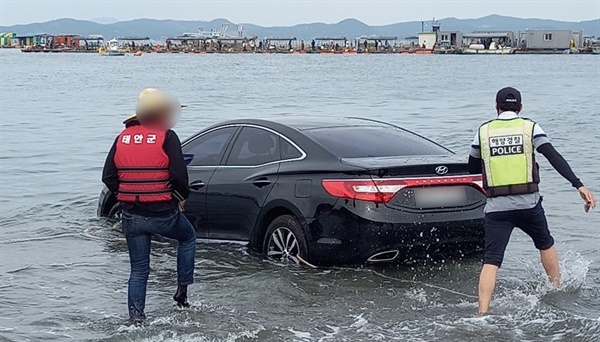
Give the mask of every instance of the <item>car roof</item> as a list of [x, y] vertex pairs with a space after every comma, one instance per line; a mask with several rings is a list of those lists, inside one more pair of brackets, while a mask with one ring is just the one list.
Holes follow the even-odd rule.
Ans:
[[339, 118], [333, 117], [329, 118], [293, 115], [290, 115], [270, 120], [268, 119], [236, 119], [218, 123], [207, 128], [190, 137], [183, 142], [184, 145], [206, 132], [226, 126], [254, 126], [263, 127], [277, 132], [298, 145], [305, 151], [311, 151], [312, 155], [328, 156], [328, 158], [334, 158], [338, 160], [339, 156], [327, 149], [319, 139], [315, 138], [314, 134], [321, 134], [336, 130], [340, 130], [340, 134], [349, 129], [375, 129], [379, 128], [398, 131], [408, 139], [415, 140], [422, 140], [428, 142], [452, 153], [452, 152], [443, 146], [427, 138], [398, 126], [373, 119], [351, 117], [347, 118]]
[[285, 117], [282, 117], [275, 120], [261, 119], [243, 119], [227, 121], [219, 124], [219, 126], [229, 124], [240, 124], [264, 126], [270, 128], [277, 128], [274, 126], [283, 125], [301, 131], [317, 129], [344, 127], [394, 127], [393, 125], [378, 121], [369, 119], [352, 117], [340, 118], [327, 118], [304, 116], [289, 116]]
[[325, 118], [321, 117], [289, 115], [280, 117], [275, 120], [259, 119], [242, 119], [229, 121], [220, 123], [211, 127], [212, 128], [225, 125], [255, 125], [273, 129], [281, 133], [286, 134], [282, 129], [300, 132], [301, 136], [307, 137], [306, 133], [313, 131], [325, 129], [334, 129], [338, 128], [343, 129], [360, 127], [369, 128], [382, 128], [393, 129], [401, 131], [408, 137], [420, 138], [450, 151], [443, 146], [421, 135], [393, 124], [373, 119], [353, 117], [333, 117]]

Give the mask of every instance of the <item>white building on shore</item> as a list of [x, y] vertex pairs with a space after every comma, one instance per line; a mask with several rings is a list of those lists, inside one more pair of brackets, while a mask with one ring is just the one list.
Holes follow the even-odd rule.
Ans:
[[563, 50], [571, 48], [573, 43], [575, 48], [583, 47], [584, 38], [583, 31], [561, 30], [527, 30], [519, 34], [519, 47], [523, 49], [544, 50]]

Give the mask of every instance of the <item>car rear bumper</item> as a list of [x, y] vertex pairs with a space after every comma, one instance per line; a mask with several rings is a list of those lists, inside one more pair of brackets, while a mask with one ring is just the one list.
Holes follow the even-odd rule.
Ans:
[[456, 212], [424, 216], [417, 214], [403, 213], [402, 222], [381, 222], [372, 217], [364, 218], [348, 210], [341, 208], [311, 222], [313, 239], [308, 246], [311, 261], [321, 265], [380, 263], [393, 262], [404, 263], [427, 259], [438, 259], [467, 256], [478, 252], [482, 249], [484, 236], [483, 227], [483, 212], [478, 208], [465, 212]]

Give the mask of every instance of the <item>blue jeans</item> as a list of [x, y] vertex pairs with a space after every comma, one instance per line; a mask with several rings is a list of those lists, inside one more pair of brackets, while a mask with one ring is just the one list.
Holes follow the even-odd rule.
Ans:
[[177, 268], [178, 285], [188, 285], [193, 283], [193, 278], [196, 247], [196, 237], [194, 229], [190, 222], [181, 212], [177, 211], [164, 216], [154, 217], [135, 215], [124, 211], [122, 215], [122, 229], [127, 241], [130, 259], [131, 271], [128, 286], [128, 307], [130, 317], [138, 317], [145, 318], [145, 303], [147, 282], [150, 269], [150, 258], [151, 234], [160, 235], [178, 241]]

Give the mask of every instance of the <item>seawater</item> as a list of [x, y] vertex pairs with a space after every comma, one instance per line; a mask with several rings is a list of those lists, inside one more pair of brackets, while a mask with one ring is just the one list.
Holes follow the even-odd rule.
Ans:
[[98, 55], [30, 54], [1, 50], [0, 63], [0, 341], [74, 340], [79, 341], [566, 341], [597, 341], [600, 337], [600, 210], [585, 214], [577, 192], [541, 157], [543, 201], [561, 259], [564, 286], [559, 292], [548, 287], [536, 251], [526, 235], [515, 230], [500, 275], [491, 316], [476, 316], [476, 290], [480, 259], [449, 261], [424, 266], [369, 268], [336, 268], [315, 270], [283, 266], [263, 260], [242, 246], [199, 243], [196, 266], [196, 283], [190, 289], [192, 310], [177, 310], [170, 301], [175, 288], [175, 246], [169, 242], [154, 242], [147, 305], [149, 320], [143, 328], [126, 324], [126, 285], [129, 269], [126, 245], [116, 225], [96, 217], [97, 198], [101, 189], [100, 174], [107, 151], [122, 127], [121, 121], [134, 110], [136, 96], [144, 87], [157, 87], [174, 93], [188, 106], [176, 130], [182, 139], [211, 124], [234, 118], [277, 118], [283, 116], [360, 116], [392, 122], [438, 141], [466, 158], [478, 124], [494, 117], [494, 95], [499, 88], [510, 85], [522, 90], [526, 115], [539, 122], [585, 184], [600, 193], [599, 123], [600, 105], [600, 58], [587, 55], [530, 56], [292, 55], [158, 55], [103, 57]]

